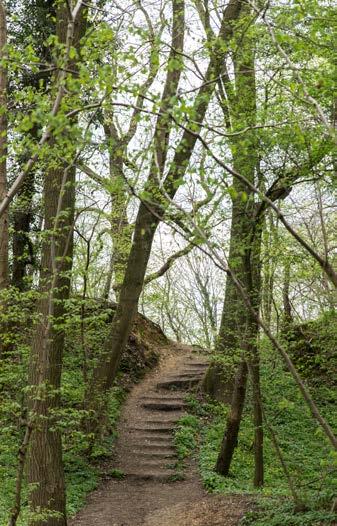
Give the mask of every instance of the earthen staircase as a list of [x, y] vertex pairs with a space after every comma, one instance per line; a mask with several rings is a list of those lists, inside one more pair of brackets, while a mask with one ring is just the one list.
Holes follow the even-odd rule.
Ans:
[[121, 461], [118, 466], [127, 478], [143, 480], [155, 480], [159, 482], [166, 482], [174, 479], [176, 475], [175, 466], [177, 461], [175, 449], [173, 443], [173, 432], [177, 422], [187, 409], [185, 400], [187, 392], [198, 385], [203, 378], [207, 365], [206, 359], [202, 356], [191, 353], [184, 357], [176, 368], [163, 377], [159, 376], [155, 383], [149, 385], [149, 389], [142, 393], [137, 402], [137, 414], [132, 420], [132, 426], [125, 431], [126, 435], [121, 437], [121, 441], [125, 440], [125, 449]]

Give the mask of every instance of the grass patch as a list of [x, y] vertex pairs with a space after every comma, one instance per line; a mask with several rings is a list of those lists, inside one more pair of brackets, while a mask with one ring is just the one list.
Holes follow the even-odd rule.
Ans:
[[114, 468], [116, 469], [112, 469], [109, 473], [109, 476], [115, 479], [120, 480], [124, 479], [125, 477], [125, 475], [123, 471], [117, 468]]

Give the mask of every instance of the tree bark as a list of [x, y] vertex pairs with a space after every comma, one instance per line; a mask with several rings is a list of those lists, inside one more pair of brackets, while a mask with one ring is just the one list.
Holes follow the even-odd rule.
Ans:
[[[21, 291], [30, 287], [26, 280], [27, 272], [27, 265], [32, 265], [36, 263], [33, 245], [29, 236], [33, 219], [33, 212], [32, 208], [35, 191], [35, 170], [33, 166], [22, 184], [14, 201], [11, 212], [13, 229], [12, 238], [12, 273], [11, 284]], [[28, 22], [34, 33], [37, 49], [41, 62], [49, 63], [52, 59], [49, 46], [45, 43], [54, 30], [51, 20], [56, 17], [56, 7], [55, 2], [50, 1], [44, 2], [39, 1], [32, 6], [26, 5], [24, 12], [24, 17], [33, 19]], [[34, 73], [23, 72], [21, 82], [24, 88], [31, 87], [37, 91], [49, 89], [52, 78], [52, 74], [48, 71]], [[30, 141], [38, 143], [39, 138], [40, 126], [36, 122], [27, 133]], [[27, 152], [19, 158], [19, 170], [24, 170], [30, 154]], [[26, 111], [31, 111], [29, 106]]]
[[[256, 123], [256, 92], [255, 79], [254, 48], [251, 36], [245, 34], [240, 41], [241, 35], [234, 36], [240, 43], [235, 57], [234, 72], [235, 86], [232, 86], [228, 79], [224, 86], [227, 90], [228, 96], [224, 93], [222, 103], [224, 118], [231, 133], [244, 128], [254, 127]], [[250, 252], [250, 245], [254, 228], [254, 211], [253, 194], [245, 184], [234, 177], [232, 185], [232, 210], [228, 264], [243, 283], [247, 283], [246, 259]], [[244, 303], [231, 279], [227, 276], [223, 309], [219, 332], [215, 348], [216, 353], [226, 356], [233, 356], [241, 346], [241, 337], [245, 333], [246, 319], [246, 309]], [[243, 174], [249, 181], [254, 182], [256, 169], [258, 164], [258, 154], [256, 140], [256, 135], [253, 129], [241, 136], [231, 138], [229, 145], [232, 151], [233, 167], [235, 171]], [[234, 385], [235, 367], [234, 362], [228, 369], [225, 380], [221, 385], [226, 399], [231, 393]], [[224, 374], [222, 367], [217, 364], [211, 364], [207, 374], [210, 386], [212, 378], [221, 378]], [[246, 7], [242, 11], [241, 15], [246, 17], [250, 10]], [[220, 389], [217, 397], [224, 399]]]
[[[30, 486], [29, 501], [31, 512], [30, 526], [67, 526], [64, 471], [63, 467], [61, 434], [57, 424], [57, 410], [60, 405], [60, 393], [64, 339], [64, 318], [66, 311], [66, 302], [70, 293], [70, 273], [72, 266], [75, 193], [75, 168], [71, 166], [48, 169], [45, 176], [44, 191], [44, 213], [45, 221], [44, 230], [46, 234], [42, 249], [40, 284], [41, 297], [38, 306], [40, 318], [33, 337], [29, 368], [29, 418], [32, 429], [28, 458], [28, 482]], [[68, 11], [63, 4], [58, 10], [56, 31], [60, 41], [64, 43], [68, 22]], [[83, 10], [75, 23], [73, 44], [77, 46], [85, 28]]]
[[[49, 235], [42, 248], [41, 275], [41, 284], [40, 288], [42, 296], [39, 302], [38, 311], [42, 318], [36, 329], [32, 344], [29, 373], [29, 405], [32, 430], [28, 459], [28, 481], [32, 488], [30, 492], [30, 507], [33, 514], [43, 512], [46, 516], [43, 520], [31, 518], [31, 526], [66, 526], [65, 493], [62, 453], [61, 435], [57, 427], [55, 412], [60, 403], [60, 392], [64, 338], [62, 323], [64, 322], [65, 302], [69, 296], [70, 286], [69, 272], [72, 265], [72, 233], [74, 214], [74, 181], [75, 173], [74, 168], [68, 171], [69, 176], [61, 197], [60, 194], [63, 183], [65, 169], [49, 170], [46, 175], [44, 193], [45, 230]], [[56, 254], [52, 256], [50, 233], [54, 228], [54, 222], [58, 212], [59, 197], [62, 201], [61, 211], [63, 219], [59, 222], [54, 241]], [[55, 261], [59, 267], [55, 273]]]
[[226, 430], [222, 443], [220, 451], [215, 468], [217, 472], [222, 475], [228, 476], [233, 455], [236, 445], [237, 447], [238, 436], [242, 415], [245, 400], [246, 390], [248, 371], [247, 362], [243, 359], [240, 364], [236, 375], [230, 411], [227, 421]]
[[287, 259], [284, 266], [283, 287], [282, 293], [283, 305], [283, 320], [284, 330], [287, 331], [289, 327], [293, 320], [291, 303], [290, 298], [290, 261], [291, 260]]
[[114, 154], [115, 151], [119, 152], [123, 152], [124, 148], [123, 139], [118, 138], [118, 133], [112, 120], [114, 116], [111, 116], [111, 121], [106, 120], [104, 127], [105, 135], [109, 149], [109, 165], [110, 179], [113, 190], [110, 194], [111, 196], [111, 210], [110, 214], [111, 234], [113, 245], [113, 249], [110, 266], [104, 291], [104, 298], [108, 299], [110, 291], [112, 279], [113, 279], [113, 288], [117, 298], [123, 280], [131, 244], [132, 228], [128, 221], [127, 212], [127, 208], [129, 200], [129, 196], [126, 190], [126, 186], [123, 168], [123, 155]]
[[[224, 389], [232, 388], [236, 354], [238, 349], [245, 354], [234, 383], [230, 414], [221, 449], [215, 469], [220, 473], [228, 475], [242, 415], [248, 363], [253, 386], [253, 394], [255, 437], [254, 445], [255, 457], [254, 485], [259, 486], [263, 484], [263, 426], [260, 404], [260, 388], [259, 359], [257, 343], [259, 326], [249, 312], [233, 281], [227, 277], [223, 312], [216, 351], [226, 356], [233, 356], [233, 364], [229, 366], [229, 381], [224, 382]], [[260, 276], [261, 220], [255, 218], [254, 193], [239, 180], [233, 179], [232, 216], [228, 264], [246, 291], [255, 309], [260, 310], [261, 282]], [[254, 49], [253, 37], [247, 32], [242, 39], [234, 62], [235, 96], [230, 98], [232, 103], [228, 108], [233, 131], [244, 127], [253, 128], [256, 124], [256, 95]], [[247, 180], [254, 183], [259, 165], [258, 147], [255, 131], [251, 129], [242, 137], [231, 139], [231, 145], [234, 171], [244, 175]], [[243, 15], [250, 15], [250, 8], [245, 9]], [[213, 374], [217, 374], [217, 365], [213, 366]]]
[[[0, 65], [0, 154], [0, 202], [5, 198], [7, 190], [7, 72], [6, 67]], [[9, 285], [8, 266], [8, 211], [0, 218], [0, 290], [5, 288]], [[4, 2], [0, 0], [0, 60], [5, 59], [7, 40], [7, 27], [6, 10]]]
[[34, 187], [35, 175], [33, 170], [27, 177], [19, 192], [13, 208], [13, 234], [12, 245], [13, 253], [12, 276], [11, 284], [23, 292], [28, 287], [25, 281], [27, 264], [34, 264], [34, 249], [29, 238], [32, 219], [32, 202], [34, 194]]
[[253, 410], [254, 432], [254, 486], [259, 487], [263, 486], [264, 480], [264, 470], [263, 447], [264, 440], [263, 429], [263, 419], [261, 403], [260, 371], [258, 350], [248, 365], [253, 389]]

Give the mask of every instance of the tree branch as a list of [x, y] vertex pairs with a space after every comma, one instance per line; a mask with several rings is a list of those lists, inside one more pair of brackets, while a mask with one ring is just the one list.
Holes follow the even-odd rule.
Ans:
[[144, 285], [146, 285], [164, 275], [173, 265], [177, 259], [186, 255], [190, 252], [195, 248], [195, 244], [188, 244], [187, 246], [180, 250], [170, 256], [160, 269], [153, 273], [148, 275], [145, 279], [144, 281]]

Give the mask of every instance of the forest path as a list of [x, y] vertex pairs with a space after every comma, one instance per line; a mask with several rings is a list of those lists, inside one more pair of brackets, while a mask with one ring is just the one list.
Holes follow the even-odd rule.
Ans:
[[193, 348], [176, 344], [164, 350], [159, 366], [146, 376], [144, 380], [133, 388], [124, 406], [118, 429], [119, 435], [116, 446], [116, 457], [110, 469], [120, 469], [125, 476], [122, 480], [108, 479], [95, 491], [89, 497], [86, 505], [70, 522], [70, 526], [190, 526], [194, 525], [203, 526], [235, 526], [247, 507], [246, 501], [237, 496], [222, 498], [207, 495], [200, 482], [195, 465], [190, 461], [184, 472], [184, 480], [175, 480], [175, 464], [177, 460], [173, 443], [173, 430], [180, 417], [184, 414], [186, 393], [192, 387], [200, 383], [208, 363], [204, 356], [194, 352]]

